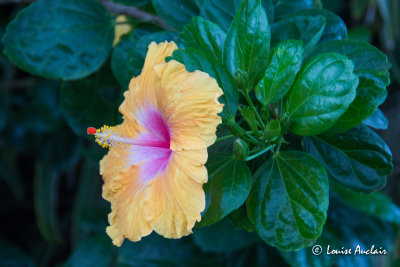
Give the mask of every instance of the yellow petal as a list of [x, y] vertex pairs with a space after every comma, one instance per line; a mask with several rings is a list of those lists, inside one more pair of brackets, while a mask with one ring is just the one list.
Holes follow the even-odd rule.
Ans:
[[146, 188], [141, 188], [138, 182], [138, 175], [139, 171], [137, 166], [131, 166], [122, 170], [122, 171], [114, 167], [116, 165], [121, 166], [116, 156], [110, 153], [101, 160], [101, 170], [104, 182], [103, 189], [103, 198], [111, 202], [111, 208], [112, 212], [109, 215], [109, 222], [110, 226], [105, 230], [110, 237], [115, 245], [120, 246], [125, 238], [127, 238], [132, 241], [138, 241], [144, 236], [149, 235], [152, 231], [152, 229], [146, 220], [143, 208], [143, 201], [145, 198]]
[[128, 90], [124, 93], [125, 100], [120, 107], [120, 111], [124, 116], [134, 122], [138, 109], [147, 105], [157, 106], [156, 100], [156, 96], [160, 91], [159, 84], [159, 80], [152, 68], [154, 65], [165, 62], [165, 57], [172, 55], [173, 51], [177, 49], [175, 42], [166, 42], [157, 44], [153, 42], [149, 45], [142, 73], [137, 77], [131, 79]]
[[219, 87], [216, 81], [207, 74], [203, 72], [197, 71], [191, 73], [187, 72], [182, 64], [173, 60], [166, 63], [161, 63], [153, 68], [160, 80], [160, 90], [156, 96], [159, 109], [166, 119], [171, 131], [171, 148], [173, 151], [188, 150], [196, 150], [203, 149], [213, 144], [216, 139], [216, 127], [221, 123], [221, 119], [218, 115], [222, 110], [223, 105], [218, 102], [218, 97], [222, 95], [222, 91]]
[[172, 152], [174, 153], [173, 162], [177, 167], [189, 177], [195, 181], [199, 183], [206, 183], [208, 175], [206, 167], [203, 165], [206, 163], [208, 155], [207, 153], [207, 149], [202, 149], [200, 150], [195, 150]]
[[151, 181], [147, 186], [147, 191], [146, 198], [144, 203], [146, 219], [154, 230], [159, 234], [167, 238], [178, 238], [190, 234], [195, 223], [201, 220], [201, 213], [205, 207], [205, 196], [202, 188], [202, 184], [195, 181], [177, 167], [176, 162], [179, 159], [173, 154], [166, 171]]

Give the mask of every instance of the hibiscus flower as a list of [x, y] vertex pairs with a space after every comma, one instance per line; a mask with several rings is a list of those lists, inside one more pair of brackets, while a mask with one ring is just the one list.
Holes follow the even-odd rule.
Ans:
[[195, 223], [201, 220], [201, 213], [205, 207], [205, 196], [202, 187], [207, 181], [207, 171], [204, 165], [207, 160], [207, 148], [216, 141], [216, 128], [222, 121], [218, 115], [222, 110], [223, 105], [218, 102], [218, 98], [223, 94], [215, 80], [202, 71], [188, 72], [183, 65], [173, 60], [165, 63], [165, 57], [170, 56], [177, 47], [174, 42], [157, 44], [151, 42], [141, 75], [132, 79], [127, 90], [124, 94], [125, 99], [119, 109], [123, 116], [123, 123], [114, 127], [105, 126], [97, 130], [91, 127], [87, 129], [89, 134], [94, 134], [98, 143], [110, 149], [108, 153], [100, 162], [100, 173], [104, 178], [103, 197], [111, 203], [111, 212], [108, 217], [110, 226], [105, 229], [115, 245], [120, 246], [125, 238], [135, 242], [154, 231], [167, 238], [178, 238], [190, 234]]

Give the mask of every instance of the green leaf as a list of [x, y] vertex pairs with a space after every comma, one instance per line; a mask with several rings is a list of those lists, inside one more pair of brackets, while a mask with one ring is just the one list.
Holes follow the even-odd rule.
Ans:
[[352, 191], [336, 186], [335, 189], [338, 194], [344, 202], [356, 209], [385, 221], [400, 225], [400, 209], [388, 196], [381, 192], [374, 192], [369, 194], [365, 194]]
[[270, 104], [279, 100], [285, 96], [293, 82], [298, 71], [300, 70], [303, 57], [303, 50], [301, 41], [290, 40], [279, 43], [274, 49], [269, 60], [269, 65], [263, 77], [255, 89], [257, 99], [264, 105]]
[[184, 25], [190, 22], [191, 18], [195, 16], [199, 15], [200, 11], [196, 0], [172, 0], [168, 1], [162, 0], [152, 0], [153, 6], [157, 14], [163, 19], [171, 26], [178, 30], [182, 29]]
[[319, 41], [322, 42], [333, 40], [347, 39], [348, 35], [346, 25], [340, 17], [333, 13], [327, 10], [323, 9], [307, 9], [298, 12], [292, 15], [292, 17], [301, 16], [301, 15], [306, 16], [314, 16], [322, 15], [325, 19], [325, 26], [323, 32]]
[[306, 51], [307, 50], [316, 45], [319, 41], [323, 33], [325, 28], [326, 20], [323, 16], [319, 15], [313, 16], [300, 14], [302, 15], [298, 15], [284, 19], [271, 25], [271, 36], [272, 34], [271, 43], [272, 45], [276, 44], [285, 40], [291, 39], [302, 40]]
[[378, 108], [373, 114], [362, 122], [364, 125], [380, 130], [384, 130], [388, 129], [389, 122], [388, 121], [388, 120], [380, 109]]
[[234, 211], [230, 214], [230, 217], [235, 228], [238, 229], [243, 229], [249, 232], [254, 232], [255, 230], [254, 226], [250, 221], [247, 214], [246, 205], [244, 204], [238, 209]]
[[244, 230], [236, 230], [230, 220], [225, 218], [220, 221], [212, 225], [203, 227], [198, 229], [194, 230], [193, 238], [196, 245], [200, 247], [203, 252], [210, 252], [219, 253], [236, 251], [244, 248], [254, 243], [259, 240], [258, 236], [256, 234], [252, 234]]
[[168, 31], [163, 31], [144, 35], [139, 37], [142, 33], [141, 28], [135, 30], [128, 35], [123, 37], [116, 47], [114, 48], [111, 59], [111, 69], [116, 79], [124, 89], [128, 89], [129, 82], [134, 76], [138, 76], [141, 72], [143, 67], [148, 48], [151, 42], [155, 42], [157, 43], [166, 41], [173, 41], [177, 38], [177, 33]]
[[110, 239], [107, 235], [103, 234], [104, 235], [100, 235], [86, 239], [82, 244], [77, 247], [67, 261], [63, 266], [66, 267], [88, 267], [92, 266], [101, 267], [109, 267], [114, 266], [114, 263], [116, 255], [116, 250], [112, 243]]
[[271, 35], [266, 14], [261, 4], [261, 0], [245, 0], [242, 3], [231, 25], [227, 34], [224, 49], [223, 62], [233, 77], [238, 70], [239, 70], [247, 74], [249, 84], [247, 85], [250, 87], [254, 87], [260, 80], [267, 66], [269, 54], [269, 48]]
[[117, 265], [115, 266], [124, 267], [157, 267], [161, 266], [172, 267], [184, 267], [188, 266], [199, 267], [204, 266], [217, 267], [216, 258], [211, 254], [204, 254], [195, 246], [190, 238], [186, 237], [176, 240], [165, 238], [156, 234], [152, 234], [149, 236], [144, 238], [139, 242], [124, 242], [118, 252]]
[[41, 162], [36, 162], [35, 166], [34, 185], [34, 206], [37, 225], [44, 239], [51, 244], [57, 244], [61, 242], [61, 236], [57, 214], [58, 194], [58, 187], [60, 175], [54, 168]]
[[237, 109], [239, 98], [238, 92], [235, 87], [234, 82], [232, 77], [227, 70], [224, 65], [208, 54], [194, 49], [179, 49], [174, 52], [172, 58], [185, 65], [186, 69], [189, 71], [193, 71], [198, 70], [203, 71], [209, 74], [212, 78], [216, 79], [217, 83], [223, 90], [224, 94], [219, 98], [220, 102], [224, 104], [223, 112], [221, 114], [222, 118], [229, 120], [234, 120]]
[[333, 127], [332, 132], [343, 132], [357, 125], [373, 114], [378, 106], [383, 103], [387, 95], [386, 85], [387, 87], [390, 81], [389, 74], [390, 65], [386, 55], [373, 46], [366, 42], [355, 40], [336, 40], [323, 43], [316, 48], [313, 52], [314, 55], [319, 53], [332, 52], [344, 54], [354, 63], [354, 72], [360, 79], [357, 91], [357, 95], [354, 101], [350, 106], [346, 113], [343, 114], [335, 126]]
[[358, 126], [344, 133], [330, 136], [325, 135], [303, 138], [303, 149], [318, 158], [328, 172], [329, 178], [342, 185], [355, 191], [370, 192], [382, 188], [386, 182], [386, 176], [390, 174], [393, 168], [391, 152], [386, 144], [377, 134], [367, 127], [363, 126]]
[[379, 105], [383, 103], [387, 95], [386, 87], [382, 83], [377, 80], [360, 77], [359, 80], [359, 84], [357, 88], [357, 93], [356, 97], [349, 107], [347, 111], [341, 116], [337, 122], [330, 131], [333, 133], [343, 132], [354, 127], [359, 124], [364, 120], [371, 116], [376, 110]]
[[[204, 18], [213, 22], [217, 24], [225, 31], [227, 31], [238, 10], [242, 0], [233, 0], [229, 1], [223, 0], [201, 0], [202, 3], [200, 7], [200, 15]], [[262, 0], [261, 2], [267, 14], [269, 24], [273, 23], [274, 14], [274, 10], [272, 2], [274, 0]]]
[[206, 198], [206, 206], [203, 212], [201, 221], [198, 225], [203, 226], [212, 224], [220, 220], [233, 211], [241, 206], [245, 201], [250, 191], [252, 179], [251, 173], [249, 168], [245, 162], [238, 160], [230, 154], [210, 154], [207, 164], [207, 168], [209, 175], [209, 181], [204, 185], [204, 189]]
[[42, 76], [48, 78], [69, 80], [82, 78], [94, 72], [105, 62], [112, 47], [114, 36], [114, 22], [112, 17], [100, 2], [89, 0], [39, 0], [31, 4], [20, 12], [12, 22], [8, 24], [7, 30], [2, 39], [5, 47], [4, 54], [16, 65], [20, 68], [35, 75]]
[[358, 78], [353, 72], [353, 63], [344, 56], [339, 54], [331, 53], [326, 53], [314, 57], [303, 66], [294, 84], [289, 92], [284, 108], [290, 115], [291, 127], [291, 131], [298, 135], [315, 135], [324, 132], [334, 125], [340, 117], [346, 110], [355, 97], [355, 92], [358, 82]]
[[179, 38], [180, 42], [183, 46], [183, 48], [192, 48], [203, 51], [209, 53], [213, 55], [220, 60], [222, 60], [222, 55], [223, 45], [225, 41], [226, 35], [224, 31], [217, 25], [200, 17], [196, 17], [191, 20], [190, 24], [186, 25], [182, 33]]
[[334, 40], [320, 44], [313, 52], [313, 54], [329, 52], [341, 53], [347, 56], [354, 64], [354, 71], [359, 77], [363, 77], [371, 79], [378, 80], [387, 86], [390, 82], [390, 75], [389, 70], [391, 66], [385, 54], [375, 47], [366, 42], [355, 40]]
[[6, 243], [2, 241], [0, 241], [0, 266], [5, 267], [17, 267], [21, 266], [26, 267], [35, 267], [36, 265], [33, 259], [30, 257], [23, 251], [19, 248]]
[[303, 152], [297, 151], [282, 151], [261, 166], [255, 173], [255, 178], [250, 195], [246, 203], [248, 215], [256, 230], [262, 239], [269, 244], [277, 247], [282, 250], [294, 250], [309, 246], [314, 243], [321, 234], [324, 223], [325, 223], [329, 200], [329, 185], [326, 172], [322, 165], [313, 157]]
[[121, 103], [120, 99], [122, 94], [122, 91], [111, 74], [108, 64], [101, 69], [101, 70], [90, 76], [84, 79], [70, 82], [62, 82], [60, 90], [60, 105], [65, 118], [68, 124], [77, 135], [86, 135], [86, 131], [87, 127], [92, 126], [98, 128], [104, 125], [115, 125], [119, 121], [120, 115], [118, 111], [118, 107]]
[[277, 21], [281, 20], [281, 19], [299, 11], [314, 8], [321, 8], [322, 6], [320, 0], [273, 0], [274, 6], [275, 21]]

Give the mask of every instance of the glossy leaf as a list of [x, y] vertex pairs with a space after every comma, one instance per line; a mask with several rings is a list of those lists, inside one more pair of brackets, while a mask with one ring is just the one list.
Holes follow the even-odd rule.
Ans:
[[271, 43], [272, 45], [276, 44], [285, 40], [294, 39], [303, 41], [304, 47], [307, 50], [316, 45], [319, 41], [323, 33], [325, 28], [326, 20], [322, 15], [316, 15], [314, 16], [301, 14], [296, 16], [290, 17], [275, 23], [271, 25], [271, 32], [272, 36]]
[[178, 30], [182, 29], [184, 25], [190, 22], [191, 18], [195, 16], [199, 15], [200, 11], [196, 0], [171, 0], [167, 1], [163, 0], [152, 0], [153, 7], [156, 11], [157, 15], [164, 19], [168, 24]]
[[203, 227], [195, 230], [194, 231], [193, 237], [195, 244], [201, 248], [203, 252], [212, 252], [217, 253], [237, 251], [237, 250], [242, 249], [254, 243], [259, 240], [258, 236], [256, 234], [252, 234], [244, 230], [236, 230], [230, 220], [225, 218], [220, 221], [212, 225]]
[[141, 36], [143, 31], [139, 29], [135, 30], [128, 35], [123, 37], [116, 47], [114, 48], [111, 59], [111, 65], [112, 71], [116, 79], [125, 90], [128, 89], [129, 82], [134, 76], [138, 76], [141, 72], [147, 52], [149, 46], [152, 41], [157, 43], [167, 41], [172, 41], [176, 39], [177, 35], [175, 32], [166, 31], [162, 31]]
[[388, 120], [380, 109], [378, 108], [373, 114], [362, 122], [365, 125], [371, 127], [375, 129], [384, 130], [388, 129], [389, 124]]
[[251, 192], [247, 201], [247, 209], [248, 215], [256, 230], [262, 239], [269, 244], [277, 247], [282, 250], [294, 250], [309, 246], [314, 243], [321, 234], [324, 223], [325, 223], [329, 200], [329, 185], [326, 172], [322, 165], [313, 157], [308, 154], [298, 151], [283, 151], [265, 163], [257, 170]]
[[353, 72], [353, 63], [344, 56], [339, 54], [331, 53], [326, 53], [314, 57], [305, 64], [299, 74], [294, 84], [288, 94], [284, 109], [289, 113], [292, 124], [291, 131], [298, 135], [315, 135], [324, 132], [334, 125], [347, 109], [355, 97], [355, 92], [358, 82], [358, 78]]
[[203, 186], [206, 197], [206, 207], [202, 214], [202, 219], [199, 225], [203, 226], [212, 224], [220, 220], [233, 211], [241, 206], [245, 201], [250, 191], [252, 179], [251, 173], [249, 168], [245, 162], [238, 160], [230, 154], [210, 154], [207, 164], [207, 168], [209, 176], [209, 181]]
[[345, 55], [354, 63], [354, 72], [360, 79], [357, 91], [357, 96], [345, 114], [343, 114], [332, 130], [334, 132], [343, 132], [357, 125], [373, 114], [378, 106], [383, 103], [387, 95], [386, 86], [390, 83], [389, 74], [390, 64], [385, 54], [366, 42], [355, 40], [336, 40], [323, 43], [314, 50], [313, 54], [328, 52], [340, 53]]
[[363, 77], [371, 79], [378, 80], [387, 86], [390, 82], [390, 75], [389, 70], [391, 66], [385, 54], [370, 44], [366, 42], [355, 40], [332, 40], [334, 41], [325, 42], [319, 45], [313, 52], [313, 55], [328, 52], [332, 52], [344, 54], [354, 63], [354, 71], [359, 77]]
[[327, 170], [329, 177], [339, 184], [356, 191], [369, 192], [382, 188], [386, 182], [386, 176], [390, 174], [392, 170], [392, 156], [390, 150], [382, 139], [368, 127], [360, 126], [352, 129], [344, 133], [330, 136], [322, 136], [308, 137], [303, 139], [303, 149], [318, 158]]
[[100, 2], [89, 0], [40, 0], [33, 3], [20, 12], [16, 18], [8, 25], [6, 33], [3, 37], [4, 53], [12, 62], [20, 68], [35, 75], [51, 78], [68, 80], [82, 78], [96, 71], [106, 60], [112, 47], [114, 36], [114, 22], [112, 17]]
[[[243, 0], [233, 0], [229, 1], [223, 0], [203, 0], [201, 2], [200, 15], [204, 18], [213, 22], [217, 24], [225, 31], [227, 31], [239, 8], [240, 4]], [[273, 0], [262, 0], [261, 2], [267, 14], [269, 24], [273, 22], [274, 15]]]
[[322, 6], [321, 1], [319, 0], [273, 0], [274, 6], [275, 21], [277, 21], [281, 20], [281, 19], [299, 11], [314, 8], [321, 8]]
[[333, 40], [347, 39], [348, 35], [347, 28], [345, 24], [341, 18], [337, 15], [327, 10], [323, 9], [306, 9], [293, 14], [292, 17], [295, 17], [299, 15], [308, 16], [317, 16], [319, 15], [325, 17], [325, 26], [323, 32], [319, 41], [322, 42]]
[[179, 38], [180, 42], [183, 46], [183, 48], [193, 48], [205, 52], [209, 53], [213, 55], [220, 60], [222, 60], [222, 51], [226, 36], [225, 32], [217, 25], [200, 17], [196, 17], [191, 20], [190, 24], [186, 25], [182, 33]]
[[279, 100], [285, 96], [293, 82], [297, 73], [300, 69], [303, 57], [303, 50], [301, 41], [290, 40], [279, 43], [274, 49], [271, 55], [268, 66], [261, 80], [255, 89], [256, 95], [258, 100], [265, 105], [270, 104]]
[[57, 212], [58, 194], [59, 190], [58, 186], [60, 177], [60, 173], [53, 168], [41, 162], [37, 162], [35, 165], [34, 192], [34, 205], [37, 225], [44, 239], [51, 244], [57, 244], [61, 242], [61, 236], [58, 219]]
[[233, 22], [232, 23], [227, 34], [224, 49], [223, 62], [233, 77], [238, 70], [246, 74], [248, 78], [248, 84], [249, 88], [255, 86], [261, 78], [267, 66], [269, 54], [269, 48], [271, 35], [266, 14], [260, 0], [246, 0], [242, 2]]
[[61, 84], [60, 92], [61, 110], [68, 124], [77, 135], [87, 135], [86, 131], [87, 127], [92, 126], [98, 128], [102, 127], [104, 125], [116, 125], [121, 117], [118, 111], [118, 107], [122, 102], [121, 97], [122, 91], [112, 76], [110, 68], [103, 67], [100, 71], [84, 79], [71, 82], [65, 82]]
[[104, 234], [93, 237], [87, 239], [75, 249], [67, 261], [63, 266], [66, 267], [88, 267], [92, 266], [101, 267], [109, 267], [114, 266], [114, 262], [116, 257], [116, 250], [108, 236]]
[[222, 89], [224, 93], [219, 99], [220, 102], [224, 104], [223, 112], [221, 114], [222, 117], [227, 120], [234, 120], [237, 109], [239, 98], [238, 92], [235, 87], [233, 80], [231, 76], [223, 64], [208, 54], [194, 49], [179, 49], [174, 52], [172, 58], [185, 65], [185, 66], [188, 71], [192, 71], [199, 70], [208, 73], [211, 77], [215, 78], [219, 85]]
[[335, 187], [336, 191], [341, 198], [347, 204], [351, 206], [356, 209], [385, 221], [400, 225], [400, 209], [388, 196], [381, 192], [375, 192], [367, 194], [351, 191], [344, 188], [339, 188]]
[[371, 116], [376, 110], [378, 106], [386, 99], [387, 93], [385, 86], [377, 80], [360, 77], [359, 80], [359, 84], [357, 88], [357, 93], [356, 97], [349, 107], [347, 111], [341, 116], [335, 125], [331, 128], [331, 133], [343, 132], [361, 123], [365, 119]]

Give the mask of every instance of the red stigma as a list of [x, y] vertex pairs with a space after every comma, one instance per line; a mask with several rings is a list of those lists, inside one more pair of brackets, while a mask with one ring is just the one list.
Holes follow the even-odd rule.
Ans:
[[92, 127], [88, 127], [87, 130], [87, 134], [92, 135], [93, 135], [97, 132], [96, 128]]

